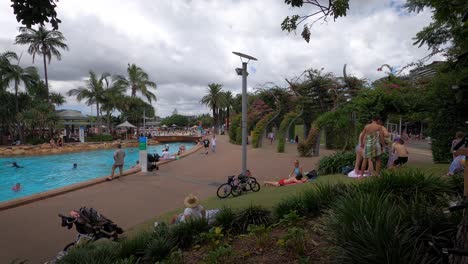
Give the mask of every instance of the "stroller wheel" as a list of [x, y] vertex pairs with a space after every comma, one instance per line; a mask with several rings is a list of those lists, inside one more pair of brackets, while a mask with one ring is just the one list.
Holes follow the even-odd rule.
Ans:
[[73, 243], [70, 243], [64, 247], [63, 251], [65, 251], [65, 252], [72, 248], [72, 247], [76, 245], [76, 242], [71, 242]]

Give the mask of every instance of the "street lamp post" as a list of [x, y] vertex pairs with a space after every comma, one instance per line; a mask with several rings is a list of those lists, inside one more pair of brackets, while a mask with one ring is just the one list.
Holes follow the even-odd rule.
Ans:
[[[241, 125], [242, 131], [242, 175], [246, 175], [247, 165], [247, 78], [248, 74], [247, 69], [247, 65], [250, 60], [256, 61], [257, 59], [251, 56], [238, 52], [234, 52], [232, 53], [240, 57], [242, 62], [242, 68], [236, 68], [236, 73], [242, 76], [242, 121]], [[247, 59], [247, 61], [243, 61], [243, 59]]]

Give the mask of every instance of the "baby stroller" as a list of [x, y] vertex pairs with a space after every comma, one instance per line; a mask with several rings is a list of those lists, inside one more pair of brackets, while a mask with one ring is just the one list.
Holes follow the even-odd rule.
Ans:
[[147, 170], [149, 171], [153, 171], [154, 169], [159, 170], [159, 165], [158, 167], [157, 163], [160, 159], [160, 158], [159, 154], [155, 153], [156, 154], [149, 154], [148, 152], [147, 157]]
[[61, 226], [70, 229], [75, 225], [76, 230], [78, 233], [77, 239], [73, 242], [69, 244], [65, 247], [63, 251], [67, 251], [71, 247], [80, 243], [83, 238], [87, 238], [88, 240], [95, 241], [99, 239], [104, 238], [112, 240], [116, 240], [118, 237], [118, 235], [123, 233], [123, 230], [112, 221], [92, 208], [83, 207], [76, 211], [72, 211], [71, 216], [66, 216], [59, 214], [59, 216], [62, 219]]

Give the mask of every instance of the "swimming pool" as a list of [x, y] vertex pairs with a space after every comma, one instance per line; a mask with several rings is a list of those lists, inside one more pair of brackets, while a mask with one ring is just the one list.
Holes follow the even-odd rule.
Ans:
[[[77, 183], [111, 174], [111, 169], [113, 162], [113, 154], [116, 149], [109, 149], [107, 150], [101, 150], [64, 154], [40, 156], [16, 157], [10, 157], [0, 158], [0, 202], [3, 202], [46, 191], [55, 189]], [[126, 154], [125, 161], [124, 170], [128, 170], [135, 164], [138, 159], [139, 155], [137, 148], [124, 148]], [[169, 152], [173, 153], [177, 153], [180, 145], [184, 144], [187, 150], [193, 147], [195, 143], [185, 143], [174, 142], [169, 144]], [[148, 153], [156, 153], [161, 154], [165, 144], [148, 146]], [[16, 182], [21, 184], [22, 190], [18, 192], [14, 192], [11, 188]], [[25, 168], [15, 168], [11, 166], [14, 161]], [[73, 169], [73, 163], [77, 163], [77, 169]]]

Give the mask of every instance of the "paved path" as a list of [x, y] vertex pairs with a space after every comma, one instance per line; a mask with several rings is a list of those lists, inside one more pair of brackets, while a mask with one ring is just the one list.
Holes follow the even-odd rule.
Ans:
[[[141, 173], [91, 187], [0, 212], [0, 263], [8, 263], [15, 258], [29, 259], [33, 263], [42, 263], [50, 259], [68, 243], [74, 240], [76, 231], [60, 227], [58, 213], [67, 214], [70, 210], [84, 206], [93, 207], [126, 229], [141, 223], [153, 217], [183, 206], [183, 198], [189, 193], [194, 193], [202, 199], [215, 195], [217, 185], [225, 181], [228, 175], [238, 174], [241, 161], [241, 147], [229, 144], [226, 136], [219, 136], [218, 141], [217, 153], [204, 156], [200, 151], [180, 160], [162, 166], [157, 175]], [[297, 158], [296, 144], [287, 144], [285, 153], [276, 153], [276, 145], [271, 145], [265, 140], [263, 148], [248, 150], [248, 166], [252, 171], [259, 181], [287, 176], [292, 165], [292, 161]], [[299, 158], [305, 170], [313, 169], [319, 158]], [[416, 155], [420, 161], [430, 162], [431, 158], [425, 152]], [[331, 151], [321, 149], [321, 155], [328, 155]]]
[[[150, 173], [146, 174], [141, 173], [73, 192], [0, 212], [0, 263], [8, 263], [15, 258], [29, 259], [33, 263], [42, 263], [50, 259], [65, 245], [75, 239], [76, 231], [60, 227], [58, 213], [67, 214], [70, 210], [84, 206], [93, 207], [126, 229], [153, 217], [183, 206], [183, 198], [189, 193], [194, 193], [203, 199], [214, 195], [218, 184], [226, 181], [226, 176], [239, 173], [239, 169], [241, 162], [241, 147], [229, 144], [226, 136], [219, 136], [218, 141], [217, 153], [205, 156], [199, 151], [186, 158], [162, 166], [156, 175]], [[274, 145], [270, 145], [265, 140], [263, 149], [248, 149], [248, 166], [259, 180], [263, 180], [282, 177], [288, 174], [293, 160], [297, 158], [296, 146], [292, 144], [287, 144], [286, 153], [280, 154], [275, 152]], [[300, 158], [305, 170], [313, 168], [318, 158]], [[331, 153], [323, 149], [322, 154]]]

